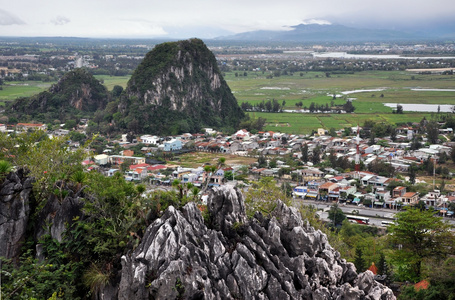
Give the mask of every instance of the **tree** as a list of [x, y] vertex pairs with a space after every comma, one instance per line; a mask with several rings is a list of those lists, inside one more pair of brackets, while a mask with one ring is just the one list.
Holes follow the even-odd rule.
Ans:
[[365, 261], [363, 257], [363, 253], [361, 249], [362, 248], [356, 247], [355, 252], [354, 265], [355, 265], [357, 270], [359, 273], [365, 271], [366, 265]]
[[320, 161], [320, 148], [321, 147], [317, 146], [313, 149], [312, 157], [312, 161], [314, 165], [318, 164]]
[[370, 145], [374, 145], [376, 143], [375, 138], [375, 133], [372, 129], [370, 132], [370, 139], [368, 144]]
[[275, 208], [279, 199], [289, 206], [290, 202], [290, 198], [286, 196], [286, 191], [276, 186], [275, 180], [271, 177], [263, 177], [257, 182], [253, 182], [252, 186], [245, 194], [245, 203], [247, 215], [251, 218], [255, 212], [260, 212], [267, 217]]
[[390, 138], [394, 143], [396, 140], [397, 136], [397, 132], [396, 127], [392, 127], [391, 130], [390, 134]]
[[410, 149], [411, 150], [416, 150], [421, 148], [422, 146], [422, 144], [420, 142], [418, 137], [416, 136], [414, 136], [411, 142]]
[[450, 155], [451, 160], [455, 163], [455, 146], [452, 146], [451, 150]]
[[413, 184], [415, 183], [417, 169], [418, 169], [417, 165], [414, 163], [413, 162], [409, 168], [408, 173], [410, 179], [409, 180], [410, 183]]
[[398, 104], [397, 103], [396, 114], [403, 114], [403, 109], [402, 105]]
[[208, 187], [213, 174], [217, 169], [216, 166], [208, 165], [209, 166], [204, 166], [205, 178], [205, 185], [203, 191], [206, 191]]
[[261, 154], [258, 158], [257, 163], [258, 163], [258, 167], [261, 168], [267, 167], [267, 163], [266, 158], [262, 155]]
[[112, 90], [111, 93], [114, 98], [116, 98], [120, 96], [123, 91], [123, 87], [118, 85], [115, 85]]
[[[387, 275], [387, 277], [391, 276], [390, 275], [390, 272], [388, 264], [385, 258], [385, 256], [383, 252], [381, 252], [380, 255], [379, 262], [378, 260], [377, 266], [378, 270], [378, 274], [383, 275]], [[390, 278], [386, 278], [388, 279]]]
[[406, 211], [396, 214], [396, 218], [395, 223], [389, 226], [390, 235], [388, 237], [391, 243], [396, 245], [397, 249], [393, 252], [392, 257], [394, 264], [398, 266], [397, 272], [401, 279], [407, 280], [418, 281], [422, 279], [422, 264], [427, 260], [442, 260], [449, 254], [453, 253], [455, 236], [451, 230], [453, 226], [443, 221], [442, 217], [436, 217], [433, 210], [420, 210], [416, 208], [408, 208]]
[[439, 127], [436, 121], [429, 121], [426, 126], [426, 130], [428, 141], [432, 144], [436, 144], [438, 140], [439, 131]]
[[[308, 154], [308, 146], [306, 143], [302, 149], [301, 154], [302, 152], [301, 160], [305, 163], [307, 163], [309, 159]], [[455, 151], [453, 151], [454, 152], [455, 154]], [[454, 147], [455, 149], [455, 146]]]
[[346, 112], [346, 113], [350, 113], [354, 112], [355, 108], [350, 100], [347, 100], [345, 104], [344, 103], [343, 108]]
[[341, 225], [343, 221], [346, 217], [342, 210], [339, 208], [337, 204], [335, 204], [331, 206], [329, 211], [328, 214], [328, 219], [331, 220], [331, 221], [334, 226]]
[[[38, 202], [44, 200], [47, 196], [55, 188], [58, 181], [65, 182], [69, 180], [72, 174], [82, 169], [82, 161], [88, 156], [85, 150], [89, 147], [91, 140], [88, 141], [77, 150], [73, 151], [68, 147], [68, 137], [55, 137], [52, 139], [48, 138], [45, 132], [39, 130], [31, 133], [25, 133], [14, 136], [10, 136], [0, 133], [0, 144], [5, 151], [0, 152], [0, 158], [9, 161], [14, 165], [20, 167], [26, 167], [30, 172], [30, 176], [35, 178], [34, 188]], [[64, 185], [60, 184], [61, 189]]]
[[269, 168], [275, 168], [277, 167], [277, 163], [276, 159], [272, 159], [274, 160], [270, 160], [269, 163]]

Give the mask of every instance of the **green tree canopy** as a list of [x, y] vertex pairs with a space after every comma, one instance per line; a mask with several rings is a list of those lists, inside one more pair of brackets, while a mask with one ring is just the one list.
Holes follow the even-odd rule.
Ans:
[[339, 208], [337, 204], [331, 206], [329, 211], [328, 213], [328, 217], [332, 222], [332, 224], [337, 225], [341, 225], [343, 221], [346, 217], [342, 210]]
[[392, 258], [394, 262], [398, 267], [397, 272], [402, 279], [417, 281], [422, 279], [422, 264], [427, 260], [442, 260], [449, 254], [454, 253], [454, 234], [451, 230], [453, 226], [443, 221], [443, 219], [434, 215], [434, 211], [430, 210], [421, 210], [414, 208], [410, 208], [405, 211], [397, 214], [395, 223], [389, 227], [390, 233], [389, 238], [391, 243], [395, 245], [396, 249], [393, 254]]

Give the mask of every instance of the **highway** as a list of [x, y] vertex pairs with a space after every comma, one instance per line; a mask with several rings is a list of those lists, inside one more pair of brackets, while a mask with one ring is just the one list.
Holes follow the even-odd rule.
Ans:
[[[356, 214], [360, 216], [368, 217], [370, 220], [370, 225], [382, 226], [381, 221], [391, 221], [395, 219], [395, 214], [400, 211], [395, 210], [379, 208], [357, 207], [359, 206], [346, 204], [347, 205], [340, 204], [338, 207], [347, 215], [352, 215]], [[324, 201], [304, 200], [295, 198], [293, 201], [293, 205], [297, 207], [301, 205], [311, 205], [315, 206], [319, 210], [324, 210], [320, 213], [322, 220], [328, 220], [328, 211], [333, 203], [322, 202]], [[452, 218], [443, 218], [447, 221], [453, 225], [455, 225], [455, 220]]]

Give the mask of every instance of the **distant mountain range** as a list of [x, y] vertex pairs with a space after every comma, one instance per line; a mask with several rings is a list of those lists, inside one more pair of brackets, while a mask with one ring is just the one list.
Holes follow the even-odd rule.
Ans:
[[[259, 41], [263, 42], [267, 41], [274, 42], [323, 42], [327, 41], [334, 42], [349, 42], [372, 41], [395, 41], [406, 40], [439, 39], [455, 38], [455, 31], [447, 31], [447, 27], [439, 31], [434, 28], [427, 31], [403, 31], [384, 29], [371, 29], [350, 27], [338, 24], [325, 25], [313, 24], [301, 24], [296, 26], [292, 26], [291, 30], [283, 31], [271, 31], [263, 30], [246, 32], [228, 36], [218, 37], [217, 40], [240, 41]], [[453, 27], [451, 24], [449, 27]]]

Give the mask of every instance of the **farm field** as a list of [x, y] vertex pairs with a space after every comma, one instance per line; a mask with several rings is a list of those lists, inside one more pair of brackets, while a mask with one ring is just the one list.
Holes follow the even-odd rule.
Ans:
[[[342, 105], [347, 97], [352, 100], [356, 109], [353, 114], [314, 114], [292, 113], [249, 113], [257, 117], [264, 117], [267, 121], [266, 129], [291, 133], [309, 133], [317, 128], [336, 129], [360, 124], [369, 119], [392, 123], [419, 122], [423, 117], [430, 118], [432, 113], [418, 113], [406, 112], [401, 115], [392, 114], [392, 108], [385, 106], [384, 103], [410, 104], [442, 104], [455, 105], [455, 91], [416, 91], [411, 89], [455, 89], [455, 76], [447, 75], [421, 75], [404, 71], [367, 71], [350, 74], [331, 74], [329, 78], [322, 72], [303, 72], [301, 77], [299, 71], [291, 75], [268, 78], [261, 72], [247, 72], [247, 76], [243, 76], [243, 72], [238, 72], [239, 76], [235, 76], [235, 72], [228, 72], [224, 74], [227, 82], [239, 103], [246, 102], [253, 104], [273, 99], [278, 100], [280, 104], [285, 103], [284, 110], [297, 110], [296, 103], [301, 101], [304, 108], [309, 107], [312, 102], [318, 105], [333, 104]], [[27, 97], [48, 89], [54, 82], [48, 82], [22, 81], [20, 82], [5, 82], [0, 93], [0, 106], [19, 97]], [[95, 75], [111, 91], [116, 84], [125, 88], [130, 76]], [[356, 90], [375, 90], [343, 94], [342, 93]], [[333, 94], [338, 97], [333, 100]]]
[[265, 130], [269, 131], [278, 131], [286, 133], [311, 133], [311, 131], [320, 128], [330, 129], [331, 128], [339, 129], [347, 127], [354, 127], [358, 124], [362, 125], [367, 120], [373, 120], [377, 122], [385, 122], [394, 124], [412, 122], [419, 122], [423, 117], [430, 118], [432, 114], [428, 113], [406, 113], [401, 115], [380, 113], [360, 114], [355, 113], [351, 114], [314, 114], [292, 113], [270, 113], [257, 112], [249, 114], [250, 116], [266, 118], [267, 120]]
[[[52, 84], [57, 82], [26, 81], [13, 81], [11, 82], [4, 82], [2, 88], [3, 88], [0, 92], [0, 105], [4, 106], [6, 102], [12, 101], [17, 98], [24, 97], [29, 97], [33, 95], [37, 94], [48, 89]], [[119, 85], [125, 88], [130, 77], [131, 76], [117, 76], [101, 75], [97, 75], [94, 77], [103, 82], [103, 83], [110, 92], [115, 85]]]
[[[268, 100], [275, 99], [281, 104], [285, 101], [284, 110], [297, 110], [296, 103], [302, 101], [304, 109], [313, 102], [318, 105], [332, 104], [339, 105], [344, 104], [347, 98], [351, 99], [356, 109], [354, 114], [313, 114], [291, 113], [254, 113], [254, 116], [267, 119], [266, 129], [291, 133], [308, 133], [318, 128], [337, 129], [362, 123], [369, 119], [391, 123], [419, 122], [423, 117], [430, 118], [432, 113], [422, 113], [406, 112], [401, 115], [392, 114], [392, 108], [385, 106], [384, 103], [410, 104], [441, 104], [455, 105], [455, 91], [417, 91], [411, 89], [455, 89], [455, 76], [449, 75], [421, 75], [404, 71], [366, 71], [353, 74], [332, 74], [328, 77], [322, 72], [318, 72], [296, 73], [292, 75], [267, 78], [262, 74], [256, 74], [250, 71], [247, 76], [237, 76], [232, 72], [226, 73], [226, 80], [237, 99], [239, 103], [246, 102], [253, 104]], [[338, 97], [333, 101], [333, 95]], [[360, 92], [349, 93], [356, 90]], [[359, 90], [375, 90], [373, 91], [363, 91]]]
[[106, 87], [109, 91], [112, 91], [113, 87], [116, 85], [122, 86], [124, 88], [126, 87], [127, 83], [131, 76], [118, 76], [100, 75], [95, 75], [94, 77], [101, 81]]
[[5, 82], [2, 86], [3, 90], [0, 90], [0, 102], [10, 101], [20, 97], [28, 97], [41, 92], [48, 89], [52, 84], [52, 82], [30, 81], [14, 81], [10, 82]]

